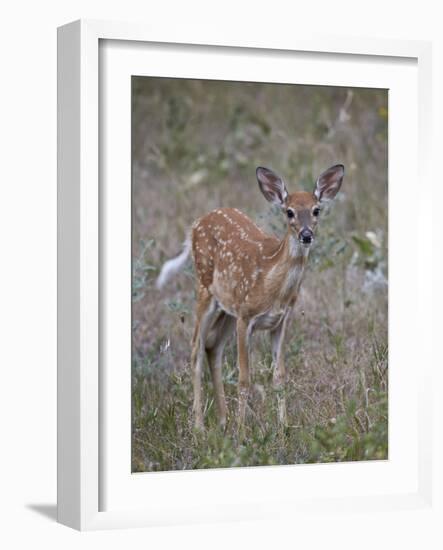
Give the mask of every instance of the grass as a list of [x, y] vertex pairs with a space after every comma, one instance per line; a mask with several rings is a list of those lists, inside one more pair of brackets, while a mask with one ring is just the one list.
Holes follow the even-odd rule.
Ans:
[[[376, 90], [191, 81], [137, 78], [133, 79], [133, 246], [132, 469], [136, 472], [165, 470], [384, 459], [388, 456], [387, 211], [387, 93]], [[238, 206], [270, 232], [282, 234], [283, 220], [261, 197], [255, 179], [255, 166], [266, 165], [283, 175], [290, 190], [297, 188], [312, 189], [317, 174], [335, 162], [343, 162], [347, 169], [343, 189], [331, 209], [323, 214], [285, 349], [288, 381], [286, 389], [289, 427], [284, 430], [278, 425], [268, 335], [259, 333], [254, 336], [251, 366], [253, 383], [244, 438], [238, 439], [236, 425], [237, 373], [234, 342], [226, 348], [223, 376], [230, 415], [225, 433], [218, 429], [209, 372], [205, 372], [204, 384], [206, 432], [197, 434], [192, 428], [192, 378], [189, 364], [194, 302], [194, 278], [191, 265], [161, 293], [152, 285], [163, 261], [176, 254], [193, 219], [218, 206]]]

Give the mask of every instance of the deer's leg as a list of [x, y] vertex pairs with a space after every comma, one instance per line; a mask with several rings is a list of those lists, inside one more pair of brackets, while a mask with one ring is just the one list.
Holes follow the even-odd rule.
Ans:
[[193, 382], [194, 386], [194, 395], [193, 410], [196, 429], [203, 429], [202, 394], [202, 378], [205, 349], [205, 343], [215, 309], [215, 301], [207, 290], [200, 289], [198, 299], [196, 315], [196, 322], [192, 344], [191, 367], [193, 368], [194, 374]]
[[211, 373], [219, 422], [223, 428], [226, 424], [227, 410], [222, 377], [222, 360], [224, 348], [235, 327], [235, 320], [232, 316], [222, 313], [212, 328], [208, 339], [206, 352]]
[[245, 319], [237, 318], [237, 346], [239, 375], [239, 392], [238, 396], [239, 402], [239, 411], [238, 416], [239, 428], [242, 429], [244, 425], [247, 401], [249, 393], [250, 382], [249, 363], [249, 357], [248, 340], [249, 336], [248, 331], [248, 323]]
[[285, 426], [287, 425], [287, 419], [285, 393], [286, 373], [284, 357], [284, 342], [287, 326], [290, 319], [290, 312], [285, 315], [285, 316], [279, 326], [275, 329], [271, 331], [271, 341], [274, 370], [273, 383], [277, 395], [278, 415], [280, 423]]

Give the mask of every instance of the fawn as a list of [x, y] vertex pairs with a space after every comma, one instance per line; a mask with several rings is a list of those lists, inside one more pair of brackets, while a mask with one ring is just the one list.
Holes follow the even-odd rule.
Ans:
[[344, 175], [344, 165], [338, 164], [329, 168], [319, 176], [312, 193], [300, 191], [289, 194], [282, 179], [270, 169], [258, 166], [256, 174], [261, 191], [268, 201], [279, 206], [287, 217], [287, 232], [282, 241], [265, 233], [240, 211], [234, 208], [219, 208], [196, 220], [181, 254], [165, 263], [157, 280], [157, 287], [161, 288], [167, 280], [184, 266], [192, 250], [197, 278], [197, 299], [195, 328], [192, 343], [191, 365], [194, 373], [194, 395], [193, 410], [196, 429], [203, 429], [202, 394], [201, 382], [205, 353], [210, 367], [219, 421], [222, 426], [226, 425], [227, 409], [222, 378], [222, 357], [224, 346], [235, 330], [237, 338], [237, 359], [239, 371], [238, 388], [238, 426], [243, 427], [250, 384], [249, 343], [253, 330], [270, 330], [274, 370], [273, 381], [277, 393], [278, 417], [283, 426], [287, 424], [284, 390], [285, 381], [284, 338], [299, 291], [323, 201], [334, 199], [341, 186]]

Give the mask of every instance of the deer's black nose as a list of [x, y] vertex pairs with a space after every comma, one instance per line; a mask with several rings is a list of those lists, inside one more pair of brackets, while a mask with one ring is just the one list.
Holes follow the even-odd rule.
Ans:
[[310, 244], [312, 242], [313, 238], [313, 233], [310, 229], [304, 228], [300, 233], [299, 237], [302, 243], [306, 244]]

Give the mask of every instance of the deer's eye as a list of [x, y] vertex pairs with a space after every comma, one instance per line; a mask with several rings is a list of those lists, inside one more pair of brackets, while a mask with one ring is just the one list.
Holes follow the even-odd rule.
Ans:
[[313, 216], [318, 217], [320, 212], [320, 210], [317, 206], [317, 208], [314, 208], [313, 213], [312, 211]]
[[288, 219], [289, 218], [293, 218], [295, 214], [294, 214], [293, 210], [288, 209], [287, 212]]

